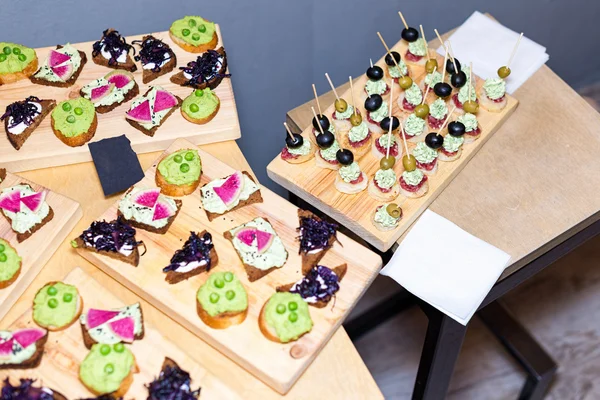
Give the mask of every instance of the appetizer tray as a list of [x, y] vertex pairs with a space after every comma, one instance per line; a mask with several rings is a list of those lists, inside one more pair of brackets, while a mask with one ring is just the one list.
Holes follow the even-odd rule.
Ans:
[[[425, 196], [415, 199], [403, 199], [401, 195], [394, 202], [401, 206], [403, 215], [396, 229], [384, 232], [377, 229], [373, 223], [372, 216], [376, 207], [385, 203], [370, 197], [367, 190], [351, 195], [339, 192], [334, 185], [338, 171], [317, 167], [314, 159], [300, 164], [292, 164], [285, 161], [278, 155], [267, 167], [268, 176], [275, 182], [317, 208], [344, 226], [381, 251], [387, 251], [428, 207], [502, 124], [514, 111], [519, 103], [516, 99], [507, 94], [507, 106], [499, 113], [488, 112], [481, 106], [477, 117], [482, 132], [478, 140], [472, 143], [464, 144], [462, 154], [459, 159], [452, 162], [438, 162], [438, 172], [429, 178], [429, 190]], [[357, 161], [370, 180], [379, 168], [379, 160], [369, 152]], [[364, 74], [353, 81], [354, 95], [359, 110], [364, 119], [367, 114], [362, 100], [363, 89], [368, 78]], [[409, 64], [410, 76], [418, 85], [426, 75], [425, 67]], [[393, 115], [403, 120], [409, 113], [401, 109], [394, 99], [393, 107]], [[405, 55], [407, 48], [406, 43], [402, 40], [389, 50]], [[301, 132], [305, 140], [312, 140], [312, 123]], [[352, 105], [352, 99], [350, 89], [338, 95]], [[477, 94], [485, 81], [473, 74]], [[404, 171], [401, 161], [397, 161], [394, 167], [397, 177]], [[322, 111], [328, 118], [335, 110], [332, 104]], [[387, 71], [383, 56], [376, 64]], [[431, 103], [435, 97], [430, 89], [426, 102]], [[394, 89], [394, 98], [402, 91], [397, 84]], [[435, 53], [439, 65], [443, 65], [444, 58]], [[449, 112], [454, 107], [453, 100], [448, 100]], [[416, 144], [408, 142], [408, 146], [410, 153]], [[455, 112], [450, 121], [454, 121], [459, 114]], [[398, 146], [403, 146], [400, 135]], [[427, 127], [427, 132], [436, 131]]]
[[[240, 365], [280, 393], [286, 393], [310, 364], [340, 325], [378, 273], [383, 261], [378, 255], [338, 232], [339, 241], [326, 254], [320, 264], [331, 267], [346, 263], [348, 270], [334, 299], [324, 308], [309, 307], [314, 326], [310, 332], [294, 342], [282, 344], [269, 341], [259, 330], [258, 319], [261, 308], [274, 292], [277, 286], [295, 282], [302, 277], [297, 227], [299, 226], [296, 207], [267, 189], [261, 186], [263, 202], [246, 206], [209, 222], [202, 205], [199, 190], [188, 196], [182, 198], [183, 206], [167, 233], [161, 236], [137, 228], [136, 239], [144, 241], [147, 251], [137, 267], [88, 251], [78, 249], [81, 255]], [[212, 235], [219, 262], [211, 271], [233, 271], [247, 289], [249, 305], [248, 315], [244, 323], [222, 330], [215, 330], [204, 324], [197, 314], [195, 299], [197, 290], [207, 279], [209, 273], [203, 273], [188, 280], [171, 285], [166, 282], [162, 268], [168, 265], [173, 253], [181, 247], [192, 231], [200, 232], [206, 229]], [[281, 268], [252, 283], [248, 281], [244, 268], [232, 244], [223, 236], [224, 232], [259, 216], [268, 218], [289, 253], [286, 264]], [[200, 187], [211, 180], [232, 174], [234, 170], [223, 162], [199, 149], [203, 169]], [[147, 172], [137, 187], [154, 187], [156, 162]], [[165, 155], [184, 148], [196, 148], [189, 142], [180, 138], [166, 150]], [[97, 219], [110, 221], [116, 218], [118, 202]]]
[[[98, 125], [96, 133], [91, 142], [124, 134], [129, 138], [133, 149], [136, 153], [145, 153], [166, 149], [175, 139], [183, 137], [196, 144], [203, 144], [238, 139], [241, 135], [231, 79], [225, 78], [215, 90], [221, 102], [219, 111], [213, 120], [201, 126], [186, 121], [178, 109], [158, 129], [154, 137], [148, 136], [129, 125], [124, 116], [132, 102], [127, 102], [105, 114], [97, 113]], [[3, 127], [0, 139], [0, 166], [15, 172], [91, 161], [92, 159], [87, 145], [73, 148], [62, 143], [53, 133], [50, 124], [51, 118], [49, 114], [19, 151], [15, 150], [7, 139]], [[73, 86], [66, 88], [46, 86], [31, 83], [28, 79], [5, 85], [0, 87], [0, 109], [3, 114], [7, 105], [33, 95], [43, 99], [54, 99], [58, 102], [73, 97], [79, 97], [79, 90], [86, 84], [109, 73], [112, 69], [95, 64], [92, 60], [91, 52], [94, 41], [72, 44], [75, 48], [86, 53], [88, 61], [82, 70], [81, 74]], [[151, 34], [169, 45], [177, 56], [177, 66], [172, 72], [159, 77], [148, 84], [142, 84], [142, 69], [137, 61], [138, 70], [133, 74], [139, 87], [140, 95], [146, 92], [149, 86], [158, 85], [182, 98], [187, 97], [194, 89], [171, 83], [170, 77], [180, 71], [177, 67], [184, 66], [199, 55], [185, 51], [171, 40], [168, 31], [152, 33]], [[53, 46], [35, 49], [40, 63], [46, 58]], [[146, 34], [126, 37], [128, 43], [142, 38]], [[217, 48], [223, 45], [220, 29], [217, 24], [218, 43]]]
[[[171, 358], [184, 370], [190, 373], [193, 389], [201, 387], [201, 399], [236, 399], [240, 397], [198, 363], [186, 355], [186, 353], [162, 336], [157, 330], [145, 323], [145, 337], [129, 345], [135, 357], [140, 371], [134, 375], [134, 381], [124, 398], [131, 399], [140, 399], [147, 398], [148, 392], [144, 385], [153, 381], [158, 375], [165, 357]], [[45, 353], [38, 368], [23, 370], [13, 369], [4, 371], [13, 384], [17, 383], [19, 378], [29, 378], [36, 379], [36, 386], [44, 385], [61, 393], [70, 399], [94, 397], [79, 380], [79, 366], [89, 351], [83, 343], [80, 325], [78, 321], [63, 331], [49, 333], [49, 338], [45, 346]], [[125, 304], [80, 268], [75, 268], [62, 281], [77, 287], [84, 300], [84, 311], [91, 307], [106, 309], [121, 307]], [[7, 329], [25, 328], [34, 326], [32, 318], [31, 308]]]
[[[65, 196], [49, 191], [45, 200], [54, 211], [54, 218], [22, 243], [17, 243], [16, 234], [11, 229], [10, 223], [0, 214], [0, 237], [9, 242], [22, 259], [21, 272], [16, 281], [9, 286], [0, 290], [0, 321], [38, 274], [81, 218], [83, 214], [80, 204]], [[23, 183], [27, 183], [36, 191], [44, 190], [43, 187], [13, 174], [7, 172], [6, 179], [0, 183], [0, 190]]]

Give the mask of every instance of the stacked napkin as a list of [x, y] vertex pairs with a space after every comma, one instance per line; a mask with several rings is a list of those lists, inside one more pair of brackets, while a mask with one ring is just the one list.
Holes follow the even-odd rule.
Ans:
[[[476, 11], [449, 37], [455, 55], [464, 65], [468, 65], [469, 61], [473, 63], [473, 73], [485, 79], [497, 76], [497, 71], [499, 67], [506, 65], [520, 34], [509, 29], [481, 13]], [[510, 66], [512, 73], [506, 80], [508, 93], [512, 93], [536, 72], [549, 58], [545, 47], [538, 44], [524, 36], [521, 41]], [[440, 46], [437, 51], [441, 56], [445, 54], [444, 47]]]

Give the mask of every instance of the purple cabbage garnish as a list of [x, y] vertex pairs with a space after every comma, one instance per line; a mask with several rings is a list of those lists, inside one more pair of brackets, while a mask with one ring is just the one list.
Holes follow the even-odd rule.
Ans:
[[336, 236], [337, 224], [332, 223], [312, 217], [302, 217], [300, 220], [300, 227], [297, 229], [300, 233], [300, 252], [304, 252], [306, 253], [312, 250], [329, 248], [329, 239]]
[[118, 219], [110, 222], [102, 221], [96, 221], [92, 223], [90, 227], [83, 232], [80, 237], [86, 245], [93, 247], [100, 251], [118, 252], [124, 245], [129, 245], [134, 248], [144, 243], [135, 239], [136, 230], [124, 221], [123, 217], [119, 217]]
[[167, 267], [163, 268], [163, 272], [175, 271], [178, 268], [189, 263], [196, 261], [207, 261], [206, 267], [206, 271], [209, 271], [211, 267], [210, 253], [214, 246], [211, 234], [206, 232], [201, 236], [192, 231], [189, 238], [185, 243], [182, 249], [176, 251], [170, 261], [170, 263]]
[[309, 300], [328, 302], [335, 294], [339, 289], [339, 278], [335, 272], [325, 266], [317, 265], [310, 270], [308, 274], [297, 283], [290, 290], [291, 293], [298, 293], [304, 299], [308, 301]]
[[199, 397], [201, 389], [193, 390], [191, 388], [191, 379], [189, 373], [181, 369], [176, 364], [165, 366], [157, 379], [156, 379], [147, 386], [149, 393], [148, 400], [194, 400]]
[[40, 388], [33, 387], [34, 379], [25, 379], [21, 378], [19, 386], [12, 386], [7, 377], [3, 382], [3, 386], [1, 392], [0, 400], [54, 400], [54, 395]]
[[[137, 61], [141, 61], [145, 65], [149, 63], [154, 63], [155, 67], [151, 70], [156, 73], [160, 72], [162, 63], [171, 59], [173, 54], [169, 46], [162, 41], [151, 36], [149, 36], [142, 40], [133, 41], [132, 43], [141, 46], [139, 54], [133, 58]], [[166, 53], [169, 57], [164, 57]]]
[[94, 42], [93, 47], [92, 56], [95, 57], [101, 54], [103, 47], [105, 51], [109, 52], [111, 56], [107, 63], [111, 66], [117, 64], [117, 60], [124, 50], [128, 53], [131, 49], [135, 53], [133, 46], [127, 43], [124, 37], [115, 30], [108, 29], [103, 32], [103, 36], [101, 40]]
[[41, 100], [34, 96], [29, 96], [23, 101], [15, 102], [7, 106], [4, 114], [0, 118], [3, 122], [7, 118], [12, 117], [12, 123], [8, 125], [8, 128], [12, 128], [17, 125], [23, 122], [28, 126], [32, 124], [35, 117], [40, 114], [36, 106], [33, 102], [39, 103]]
[[224, 74], [219, 72], [226, 61], [226, 55], [213, 50], [209, 50], [196, 58], [196, 61], [192, 61], [187, 64], [187, 66], [178, 68], [184, 72], [190, 74], [192, 77], [184, 85], [194, 86], [202, 84], [216, 78], [221, 78], [230, 77], [232, 74]]

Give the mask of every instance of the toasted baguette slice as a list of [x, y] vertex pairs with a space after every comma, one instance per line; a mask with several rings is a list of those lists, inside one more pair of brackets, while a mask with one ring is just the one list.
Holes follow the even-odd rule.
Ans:
[[339, 142], [340, 148], [345, 149], [350, 149], [354, 155], [354, 160], [358, 161], [361, 157], [368, 153], [371, 148], [373, 144], [373, 136], [369, 131], [369, 138], [364, 143], [359, 146], [352, 145], [349, 139], [348, 133], [342, 133], [337, 136], [339, 136], [338, 140]]
[[[53, 219], [54, 215], [53, 209], [49, 206], [49, 213], [40, 223], [35, 225], [29, 232], [21, 233], [15, 231], [17, 238], [17, 242], [20, 243], [24, 241], [30, 237], [36, 232]], [[12, 225], [12, 220], [2, 212], [2, 214], [8, 222]], [[20, 183], [23, 184], [25, 183]]]
[[466, 133], [465, 133], [463, 137], [464, 139], [464, 143], [467, 144], [475, 142], [476, 140], [480, 138], [481, 134], [481, 128], [480, 131], [478, 134], [473, 135]]
[[214, 329], [225, 329], [231, 326], [238, 325], [244, 322], [247, 316], [248, 312], [248, 307], [244, 311], [238, 312], [227, 312], [219, 314], [212, 316], [205, 311], [200, 302], [196, 299], [196, 307], [198, 315], [203, 322], [210, 327]]
[[[138, 84], [134, 80], [134, 87], [125, 95], [123, 100], [119, 102], [116, 102], [112, 104], [108, 105], [95, 106], [96, 113], [104, 114], [109, 112], [113, 110], [123, 104], [128, 102], [139, 95], [139, 88]], [[83, 97], [86, 97], [82, 90], [78, 93]]]
[[27, 79], [37, 71], [39, 66], [37, 56], [21, 71], [10, 73], [0, 73], [0, 85], [2, 85], [16, 82], [20, 80]]
[[217, 106], [213, 112], [209, 115], [203, 118], [197, 118], [199, 119], [194, 118], [186, 113], [182, 106], [180, 109], [182, 116], [188, 121], [192, 123], [201, 125], [209, 122], [216, 116], [220, 109], [220, 99], [217, 105]]
[[410, 192], [406, 190], [404, 190], [400, 185], [400, 194], [407, 198], [419, 198], [423, 196], [428, 192], [429, 188], [429, 182], [427, 181], [415, 192]]
[[132, 385], [134, 381], [134, 374], [139, 373], [139, 368], [137, 364], [137, 360], [134, 359], [134, 364], [131, 369], [129, 373], [123, 380], [117, 390], [109, 394], [97, 392], [93, 388], [86, 386], [84, 382], [80, 379], [81, 383], [91, 392], [95, 395], [104, 400], [113, 399], [122, 399]]
[[37, 341], [35, 343], [36, 348], [35, 352], [32, 356], [25, 360], [19, 363], [10, 363], [0, 364], [0, 370], [9, 369], [30, 369], [37, 368], [40, 364], [42, 357], [44, 353], [44, 348], [46, 343], [48, 339], [48, 331], [46, 331], [45, 335]]
[[[298, 164], [306, 162], [310, 160], [314, 157], [317, 147], [311, 140], [311, 147], [309, 153], [305, 155], [301, 155], [294, 157], [284, 158], [283, 155], [283, 151], [287, 149], [286, 147], [283, 148], [281, 153], [280, 154], [281, 158], [285, 161], [292, 164]], [[310, 140], [306, 138], [305, 138], [304, 140]]]
[[[45, 86], [61, 87], [63, 88], [72, 86], [76, 82], [84, 67], [87, 62], [87, 57], [84, 51], [78, 51], [81, 61], [79, 68], [75, 71], [67, 81], [62, 82], [58, 81], [56, 82], [47, 80], [42, 78], [38, 78], [32, 75], [29, 79], [32, 83]], [[58, 49], [64, 48], [62, 45], [58, 45], [57, 48]]]
[[438, 159], [439, 161], [448, 162], [454, 161], [459, 158], [460, 158], [461, 155], [463, 150], [461, 146], [457, 152], [453, 156], [449, 156], [445, 154], [441, 151], [438, 152]]
[[[9, 279], [5, 280], [0, 280], [0, 290], [10, 286], [11, 285], [17, 280], [20, 274], [22, 265], [22, 261], [18, 261], [18, 268], [16, 271]], [[4, 240], [5, 246], [9, 246], [16, 254], [16, 250], [7, 242], [9, 241]]]
[[[206, 214], [209, 221], [211, 221], [218, 217], [222, 216], [230, 212], [234, 211], [243, 207], [249, 205], [257, 203], [262, 203], [263, 201], [260, 189], [260, 184], [259, 189], [250, 195], [248, 199], [241, 201], [234, 207], [221, 214], [214, 213], [209, 211], [205, 209]], [[242, 174], [249, 178], [250, 180], [258, 185], [252, 176], [246, 171], [242, 171]], [[202, 199], [203, 198], [202, 191], [200, 191]]]
[[[83, 342], [87, 349], [91, 349], [93, 345], [98, 343], [90, 336], [89, 331], [86, 327], [85, 323], [80, 323], [82, 334]], [[144, 338], [145, 334], [144, 322], [143, 313], [141, 306], [140, 305], [141, 320], [142, 326], [142, 331], [134, 336], [134, 340], [141, 340]], [[96, 328], [91, 328], [94, 329]]]
[[[169, 284], [175, 284], [183, 281], [207, 271], [217, 266], [219, 260], [217, 252], [214, 247], [209, 252], [210, 262], [203, 266], [196, 268], [192, 269], [191, 271], [185, 272], [168, 271], [166, 274], [165, 279]], [[204, 230], [197, 235], [202, 236], [208, 231]]]
[[[178, 99], [178, 104], [169, 110], [169, 111], [162, 119], [159, 125], [155, 126], [151, 129], [147, 129], [139, 123], [128, 118], [124, 119], [133, 127], [148, 136], [153, 137], [157, 131], [174, 112], [177, 108], [181, 107], [183, 100], [178, 96], [174, 96]], [[151, 88], [149, 88], [147, 92], [143, 95], [144, 97], [150, 92]]]
[[[347, 264], [344, 263], [332, 269], [332, 270], [338, 277], [338, 282], [341, 282], [347, 271]], [[278, 286], [276, 289], [277, 292], [289, 292], [296, 283], [297, 282], [291, 283], [286, 285]], [[319, 300], [314, 303], [306, 302], [311, 306], [318, 308], [323, 308], [329, 303], [321, 300]]]
[[375, 199], [380, 201], [387, 202], [391, 201], [395, 199], [399, 196], [400, 192], [400, 186], [398, 183], [394, 184], [389, 192], [383, 192], [374, 184], [374, 179], [370, 179], [368, 186], [368, 194]]
[[65, 144], [71, 147], [78, 147], [84, 145], [94, 137], [98, 124], [97, 113], [95, 113], [94, 118], [90, 126], [87, 131], [77, 136], [71, 137], [64, 136], [61, 131], [56, 128], [52, 119], [51, 120], [51, 126], [55, 136]]
[[317, 149], [315, 153], [315, 158], [316, 166], [325, 169], [330, 169], [335, 171], [339, 169], [340, 167], [339, 161], [334, 164], [330, 163], [323, 159], [320, 153], [320, 149]]
[[16, 150], [20, 150], [20, 149], [27, 140], [48, 114], [54, 109], [57, 104], [55, 100], [40, 100], [40, 104], [42, 108], [40, 114], [35, 117], [32, 124], [27, 127], [22, 133], [18, 134], [13, 134], [9, 132], [8, 128], [9, 120], [11, 118], [6, 118], [4, 122], [4, 126], [8, 139], [11, 144]]
[[[177, 208], [176, 213], [172, 216], [168, 218], [168, 222], [164, 227], [160, 228], [156, 228], [153, 226], [138, 221], [134, 219], [126, 219], [119, 208], [117, 211], [117, 217], [121, 217], [130, 225], [136, 228], [142, 229], [154, 233], [161, 234], [165, 234], [169, 229], [173, 222], [177, 217], [182, 205], [182, 201], [174, 198]], [[130, 193], [133, 187], [126, 192], [124, 196]]]
[[355, 184], [345, 182], [338, 174], [336, 174], [335, 185], [336, 188], [339, 192], [351, 195], [359, 193], [367, 188], [368, 180], [364, 172], [361, 172], [362, 177], [362, 181]]
[[[155, 177], [155, 182], [157, 186], [161, 188], [161, 193], [171, 197], [180, 197], [188, 195], [194, 192], [198, 188], [200, 181], [201, 173], [197, 180], [189, 184], [181, 185], [172, 184], [167, 181], [157, 167]], [[162, 159], [158, 162], [162, 161]]]
[[479, 100], [481, 106], [488, 111], [498, 113], [502, 111], [506, 106], [508, 101], [506, 94], [501, 101], [497, 102], [493, 101], [488, 97], [484, 88], [482, 87], [480, 91], [478, 100]]
[[[376, 207], [371, 214], [371, 220], [373, 224], [378, 230], [383, 232], [390, 231], [397, 229], [397, 224], [394, 226], [390, 227], [386, 227], [377, 222], [376, 223], [374, 219], [377, 211], [377, 207]], [[398, 218], [398, 224], [401, 219], [402, 219], [402, 215], [401, 213], [399, 220]], [[402, 209], [400, 207], [400, 209], [402, 213]], [[382, 206], [386, 206], [385, 204]]]
[[183, 70], [171, 76], [170, 80], [174, 83], [183, 86], [188, 86], [195, 89], [203, 89], [207, 87], [213, 90], [221, 83], [227, 70], [227, 58], [226, 53], [223, 47], [218, 48], [220, 49], [214, 50], [218, 53], [223, 57], [223, 62], [221, 67], [218, 71], [218, 75], [207, 81], [197, 84], [190, 84], [188, 79], [184, 75]]
[[6, 178], [6, 169], [2, 168], [0, 168], [0, 182], [4, 181]]
[[195, 53], [202, 53], [208, 50], [215, 49], [218, 43], [218, 36], [215, 29], [213, 36], [209, 42], [195, 46], [182, 40], [174, 35], [169, 31], [170, 38], [181, 48], [188, 52]]
[[74, 239], [77, 248], [84, 250], [93, 252], [127, 263], [132, 265], [135, 267], [139, 266], [140, 256], [139, 251], [137, 247], [134, 248], [132, 253], [128, 257], [118, 252], [102, 251], [97, 250], [95, 247], [91, 247], [86, 245], [81, 238], [77, 237], [78, 238]]
[[[301, 254], [302, 268], [302, 274], [305, 275], [323, 258], [325, 254], [333, 245], [337, 239], [335, 235], [332, 235], [329, 239], [326, 247], [317, 252], [311, 253], [306, 253], [299, 250]], [[312, 218], [321, 221], [321, 218], [309, 211], [308, 210], [298, 209], [298, 217], [300, 222], [302, 218]]]
[[269, 325], [266, 319], [265, 312], [266, 304], [268, 303], [268, 299], [263, 305], [260, 312], [258, 319], [259, 328], [262, 334], [269, 340], [278, 343], [290, 343], [296, 341], [306, 334], [310, 332], [310, 331], [305, 332], [296, 339], [288, 342], [282, 342], [279, 338], [276, 332], [275, 328]]
[[[77, 311], [73, 319], [65, 325], [61, 327], [50, 325], [42, 325], [36, 319], [35, 323], [39, 326], [49, 331], [54, 332], [62, 331], [70, 327], [74, 323], [78, 320], [83, 310], [84, 303], [81, 294], [78, 293], [77, 300]], [[52, 285], [58, 283], [58, 281], [52, 281], [43, 286], [36, 294], [45, 289], [48, 285]]]

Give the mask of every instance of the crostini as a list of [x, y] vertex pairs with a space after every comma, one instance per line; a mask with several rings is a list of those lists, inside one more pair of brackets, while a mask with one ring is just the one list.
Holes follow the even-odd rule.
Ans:
[[183, 399], [187, 400], [198, 399], [201, 389], [199, 388], [195, 390], [191, 388], [191, 378], [188, 372], [180, 368], [176, 362], [170, 358], [166, 357], [163, 362], [161, 370], [157, 378], [145, 385], [148, 391], [148, 400], [164, 400], [165, 394], [174, 399]]
[[217, 114], [220, 108], [220, 99], [209, 87], [204, 89], [197, 89], [184, 99], [181, 108], [181, 114], [186, 120], [195, 124], [205, 124], [211, 121]]
[[207, 20], [199, 16], [186, 16], [173, 22], [169, 30], [170, 37], [175, 43], [187, 52], [198, 53], [202, 53], [215, 48], [218, 42], [215, 23]]
[[7, 369], [30, 369], [38, 367], [44, 353], [44, 347], [48, 338], [48, 330], [33, 327], [14, 330], [0, 330], [0, 370]]
[[246, 318], [248, 311], [248, 297], [245, 289], [243, 285], [233, 272], [228, 271], [226, 272], [215, 272], [210, 275], [206, 281], [199, 289], [196, 296], [197, 313], [204, 323], [214, 329], [225, 329], [231, 326], [241, 324]]
[[163, 273], [165, 273], [165, 281], [171, 284], [175, 284], [208, 271], [212, 268], [216, 267], [218, 263], [218, 256], [214, 247], [212, 235], [205, 230], [199, 233], [191, 232], [189, 237], [181, 249], [177, 250], [172, 257], [168, 266], [163, 268]]
[[506, 88], [506, 84], [503, 78], [488, 78], [485, 82], [481, 89], [479, 97], [480, 103], [487, 111], [494, 112], [500, 112], [507, 106]]
[[299, 234], [298, 238], [299, 244], [299, 252], [301, 256], [302, 268], [302, 273], [305, 275], [323, 258], [326, 253], [334, 244], [337, 239], [337, 233], [338, 225], [324, 220], [307, 210], [298, 209], [299, 226], [297, 230]]
[[337, 170], [341, 167], [336, 157], [337, 151], [340, 150], [340, 146], [337, 140], [331, 132], [327, 131], [317, 136], [317, 144], [319, 148], [315, 154], [315, 162], [317, 167], [326, 169]]
[[459, 158], [462, 153], [462, 146], [464, 142], [464, 136], [454, 136], [451, 134], [447, 134], [444, 138], [443, 144], [439, 151], [438, 157], [440, 161], [448, 162], [453, 161]]
[[383, 232], [390, 231], [396, 229], [402, 217], [402, 209], [395, 203], [386, 204], [377, 206], [372, 215], [372, 221], [375, 227], [379, 230]]
[[34, 49], [17, 44], [6, 42], [0, 42], [0, 85], [12, 83], [24, 79], [28, 78], [38, 70], [38, 58]]
[[168, 196], [172, 196], [179, 197], [191, 194], [196, 190], [199, 184], [202, 171], [202, 165], [200, 157], [196, 149], [182, 149], [165, 156], [160, 160], [156, 168], [155, 183], [160, 188], [162, 193]]
[[11, 229], [17, 234], [17, 242], [23, 242], [53, 219], [54, 215], [54, 211], [46, 201], [47, 191], [35, 191], [29, 184], [21, 183], [15, 186], [6, 188], [0, 191], [0, 209], [3, 215], [11, 225]]
[[280, 153], [280, 157], [285, 161], [292, 164], [297, 164], [309, 161], [313, 158], [317, 147], [312, 143], [310, 139], [306, 139], [300, 134], [294, 133], [292, 136], [286, 135], [285, 146]]
[[96, 395], [101, 395], [110, 394], [115, 398], [119, 398], [125, 395], [129, 389], [134, 379], [133, 375], [139, 372], [135, 357], [129, 348], [122, 343], [117, 343], [112, 345], [106, 344], [95, 344], [81, 363], [79, 369], [79, 378], [86, 388]]
[[415, 169], [412, 171], [404, 171], [399, 179], [400, 188], [400, 192], [404, 197], [411, 198], [418, 198], [423, 196], [427, 193], [429, 188], [428, 179], [426, 175], [419, 169]]
[[416, 161], [416, 167], [420, 170], [425, 174], [430, 176], [436, 174], [438, 167], [438, 152], [436, 149], [429, 147], [427, 143], [423, 142], [420, 142], [413, 148], [412, 153]]
[[389, 155], [393, 157], [398, 161], [401, 157], [403, 153], [402, 149], [399, 145], [396, 137], [393, 132], [390, 134], [386, 133], [375, 139], [371, 151], [373, 156], [377, 158], [385, 157], [388, 151], [389, 146]]
[[151, 86], [144, 95], [138, 97], [133, 100], [129, 109], [125, 115], [126, 121], [133, 127], [148, 136], [153, 137], [157, 131], [182, 103], [182, 99], [159, 86]]
[[177, 59], [175, 54], [168, 44], [157, 38], [151, 35], [146, 35], [141, 40], [133, 41], [132, 44], [140, 47], [139, 53], [133, 58], [137, 61], [141, 61], [142, 71], [142, 80], [145, 85], [161, 76], [171, 72], [177, 64]]
[[139, 87], [133, 76], [130, 72], [123, 70], [116, 70], [109, 73], [105, 76], [97, 79], [83, 86], [80, 91], [81, 96], [91, 101], [94, 105], [96, 112], [103, 114], [111, 111], [122, 104], [128, 102], [139, 94]]
[[365, 99], [364, 106], [366, 113], [366, 121], [369, 131], [373, 133], [380, 134], [384, 132], [380, 125], [381, 121], [385, 118], [389, 116], [389, 106], [387, 102], [383, 100], [381, 96], [377, 94], [373, 94]]
[[262, 307], [258, 320], [260, 330], [267, 339], [279, 343], [286, 343], [297, 340], [302, 336], [311, 331], [313, 324], [308, 305], [298, 293], [278, 292], [271, 296], [269, 300]]
[[482, 132], [481, 128], [475, 115], [470, 113], [466, 113], [458, 117], [457, 121], [463, 124], [465, 128], [465, 133], [464, 137], [465, 143], [471, 143], [478, 139]]
[[41, 327], [50, 331], [58, 331], [66, 329], [74, 323], [79, 317], [83, 309], [83, 300], [75, 286], [59, 282], [49, 282], [38, 291], [35, 296], [33, 302], [33, 319], [35, 323]]
[[337, 151], [336, 157], [341, 166], [340, 167], [336, 176], [335, 185], [336, 189], [341, 192], [347, 194], [356, 194], [366, 189], [368, 183], [365, 174], [361, 170], [359, 164], [354, 159], [353, 153], [347, 149]]
[[317, 308], [324, 308], [339, 290], [341, 281], [345, 275], [347, 270], [347, 264], [342, 264], [332, 269], [321, 265], [315, 265], [303, 278], [296, 282], [277, 287], [277, 292], [287, 292], [299, 294], [306, 303]]
[[232, 75], [227, 72], [227, 57], [224, 48], [222, 47], [216, 50], [210, 50], [197, 57], [196, 60], [188, 62], [186, 66], [179, 68], [181, 71], [171, 76], [170, 80], [174, 83], [183, 86], [188, 86], [197, 89], [202, 89], [209, 88], [213, 90], [217, 88], [224, 78], [228, 78]]
[[9, 286], [15, 282], [20, 275], [22, 263], [22, 259], [14, 248], [10, 244], [7, 240], [0, 238], [0, 290]]
[[10, 378], [4, 379], [0, 392], [3, 394], [1, 398], [9, 400], [15, 399], [36, 400], [68, 400], [65, 396], [59, 392], [46, 386], [34, 386], [36, 379], [22, 378], [19, 379], [19, 384], [13, 386], [10, 382]]
[[56, 105], [56, 100], [42, 100], [34, 96], [28, 96], [25, 100], [12, 103], [8, 105], [4, 113], [0, 118], [4, 123], [4, 127], [9, 141], [16, 150], [20, 149], [35, 130], [48, 114], [53, 110]]
[[165, 234], [168, 230], [180, 211], [182, 204], [181, 200], [171, 198], [160, 193], [160, 188], [141, 188], [133, 187], [128, 190], [120, 201], [118, 207], [117, 216], [123, 218], [126, 222], [134, 227], [158, 234]]
[[134, 72], [138, 69], [129, 53], [131, 51], [135, 52], [132, 45], [128, 44], [125, 38], [119, 34], [119, 32], [111, 28], [104, 31], [101, 39], [93, 44], [92, 55], [92, 59], [96, 64], [110, 68], [126, 70], [130, 72]]
[[376, 172], [373, 177], [369, 182], [368, 191], [369, 195], [379, 201], [390, 201], [398, 197], [400, 193], [400, 188], [398, 183], [396, 174], [392, 168], [385, 169], [380, 168]]
[[57, 138], [70, 147], [76, 147], [81, 146], [90, 141], [95, 135], [98, 123], [97, 115], [94, 104], [89, 100], [79, 96], [78, 98], [62, 101], [53, 110], [51, 114], [51, 125], [53, 132]]
[[238, 171], [226, 177], [215, 179], [200, 188], [202, 203], [203, 207], [210, 221], [222, 215], [245, 206], [257, 203], [262, 203], [263, 200], [261, 195], [260, 186], [255, 182], [253, 177], [247, 171]]
[[63, 45], [58, 45], [56, 49], [50, 50], [48, 57], [44, 63], [34, 75], [30, 77], [32, 83], [46, 86], [65, 87], [70, 87], [76, 82], [84, 66], [87, 62], [87, 57], [85, 53], [76, 49], [70, 44]]
[[127, 343], [133, 343], [134, 341], [143, 339], [145, 332], [144, 327], [143, 314], [140, 303], [135, 303], [128, 306], [107, 310], [90, 308], [86, 313], [82, 313], [79, 319], [81, 327], [83, 340], [86, 347], [90, 349], [97, 343], [110, 345], [122, 342]]
[[418, 142], [424, 140], [426, 129], [426, 123], [424, 119], [418, 117], [415, 113], [411, 113], [404, 121], [404, 130], [407, 141], [412, 142]]

